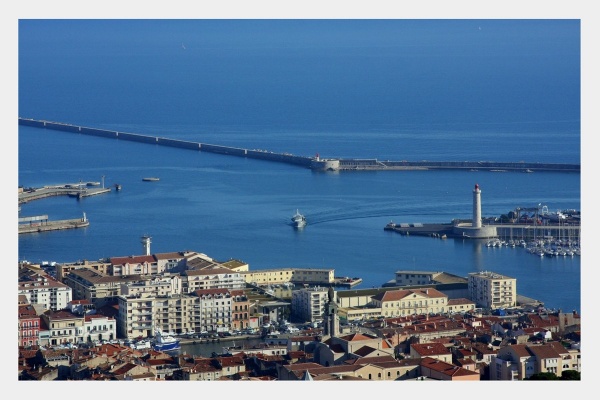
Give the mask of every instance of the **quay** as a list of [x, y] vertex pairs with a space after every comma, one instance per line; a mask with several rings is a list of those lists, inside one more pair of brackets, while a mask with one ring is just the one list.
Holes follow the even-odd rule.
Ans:
[[[503, 238], [523, 239], [527, 241], [532, 240], [554, 238], [575, 238], [579, 242], [580, 234], [580, 225], [570, 225], [552, 224], [540, 225], [511, 223], [495, 224], [493, 223], [486, 226], [494, 227], [497, 233], [494, 237]], [[427, 236], [439, 238], [445, 237], [449, 238], [468, 239], [473, 239], [466, 235], [457, 233], [453, 228], [457, 225], [454, 223], [425, 224], [417, 223], [403, 223], [397, 224], [390, 222], [383, 229], [405, 235]], [[486, 237], [480, 239], [490, 239]]]
[[27, 189], [19, 188], [18, 197], [19, 204], [23, 204], [35, 200], [56, 196], [66, 195], [71, 197], [75, 197], [79, 199], [110, 192], [112, 188], [107, 188], [85, 187], [80, 184], [63, 184], [65, 185], [46, 186], [39, 188], [29, 188]]
[[350, 289], [362, 283], [362, 278], [356, 277], [352, 278], [346, 277], [335, 277], [332, 286], [336, 287], [340, 287]]
[[580, 164], [512, 162], [470, 161], [455, 162], [451, 161], [382, 161], [375, 159], [359, 159], [321, 158], [318, 154], [314, 157], [299, 156], [288, 153], [279, 153], [257, 149], [249, 149], [172, 139], [161, 137], [79, 126], [64, 123], [18, 117], [19, 125], [101, 137], [132, 141], [150, 144], [202, 151], [220, 154], [278, 162], [296, 165], [317, 171], [398, 171], [451, 170], [503, 172], [542, 172], [546, 171], [559, 172], [580, 173]]
[[62, 220], [50, 221], [47, 215], [36, 216], [19, 218], [18, 234], [44, 232], [57, 230], [81, 228], [89, 226], [89, 221], [84, 213], [82, 218]]

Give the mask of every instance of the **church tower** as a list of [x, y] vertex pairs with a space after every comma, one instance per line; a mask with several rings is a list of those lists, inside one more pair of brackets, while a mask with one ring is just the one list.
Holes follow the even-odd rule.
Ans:
[[334, 298], [335, 294], [332, 286], [328, 291], [328, 301], [325, 308], [325, 312], [323, 316], [323, 324], [324, 330], [323, 334], [332, 337], [337, 337], [339, 334], [339, 327], [340, 327], [338, 311], [338, 306], [335, 302]]

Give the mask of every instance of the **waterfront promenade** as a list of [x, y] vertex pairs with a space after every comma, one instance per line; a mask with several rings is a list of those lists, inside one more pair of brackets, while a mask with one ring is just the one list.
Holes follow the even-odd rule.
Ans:
[[173, 139], [162, 137], [123, 132], [80, 126], [57, 122], [24, 118], [19, 117], [19, 125], [74, 133], [109, 138], [201, 151], [284, 163], [301, 166], [312, 170], [353, 171], [374, 171], [385, 170], [392, 171], [433, 170], [457, 170], [503, 172], [515, 171], [528, 173], [535, 172], [557, 172], [580, 173], [580, 164], [539, 163], [523, 162], [463, 161], [410, 161], [406, 160], [394, 161], [389, 160], [383, 161], [369, 158], [359, 159], [328, 158], [300, 156], [287, 153], [277, 153], [265, 150], [249, 149], [196, 142]]

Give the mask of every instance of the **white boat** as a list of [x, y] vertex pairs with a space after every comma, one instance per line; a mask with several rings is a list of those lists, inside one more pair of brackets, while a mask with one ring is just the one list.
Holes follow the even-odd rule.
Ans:
[[152, 182], [153, 181], [157, 181], [161, 180], [157, 177], [144, 177], [146, 178], [142, 178], [142, 181]]
[[180, 349], [181, 347], [179, 339], [178, 339], [173, 336], [164, 334], [161, 329], [155, 329], [155, 334], [154, 338], [152, 342], [152, 349], [159, 351], [167, 351]]
[[130, 343], [130, 347], [137, 350], [145, 349], [149, 349], [151, 348], [151, 344], [149, 340], [139, 340], [133, 343]]
[[300, 214], [298, 210], [296, 212], [291, 219], [293, 223], [296, 228], [301, 228], [305, 226], [306, 224], [306, 219], [304, 215]]

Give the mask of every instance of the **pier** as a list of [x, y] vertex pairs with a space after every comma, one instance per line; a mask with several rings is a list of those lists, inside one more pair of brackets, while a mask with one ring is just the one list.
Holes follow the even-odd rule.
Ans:
[[84, 213], [82, 218], [62, 220], [50, 221], [47, 215], [36, 216], [19, 218], [19, 225], [18, 230], [19, 234], [44, 232], [57, 230], [81, 228], [89, 226], [89, 221]]
[[405, 160], [397, 161], [370, 159], [354, 159], [328, 158], [299, 156], [288, 153], [277, 153], [265, 150], [240, 148], [173, 139], [163, 137], [146, 135], [86, 127], [57, 122], [24, 118], [19, 117], [19, 125], [115, 139], [132, 141], [144, 143], [227, 155], [285, 163], [299, 166], [318, 171], [398, 171], [453, 170], [503, 172], [559, 172], [580, 173], [580, 164], [540, 163], [520, 162], [466, 161], [409, 161]]
[[[66, 195], [70, 197], [75, 197], [79, 199], [106, 193], [111, 192], [111, 188], [104, 188], [88, 187], [81, 184], [63, 184], [65, 185], [46, 186], [38, 188], [19, 189], [18, 198], [19, 205], [35, 200], [56, 196]], [[117, 187], [117, 191], [121, 188]]]

